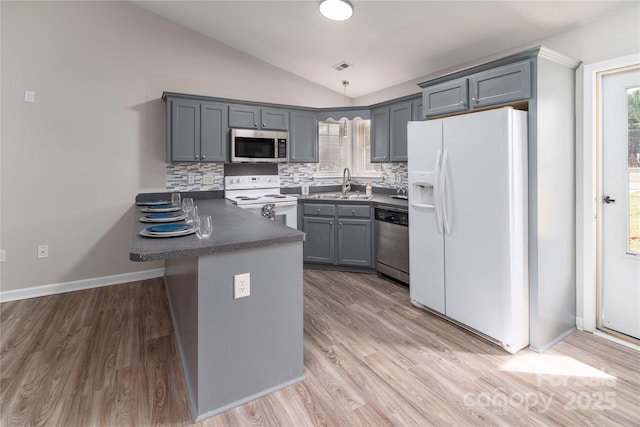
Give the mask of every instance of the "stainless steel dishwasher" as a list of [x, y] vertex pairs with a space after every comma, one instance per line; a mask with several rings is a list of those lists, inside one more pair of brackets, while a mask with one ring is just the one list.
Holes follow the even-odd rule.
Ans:
[[400, 208], [375, 208], [376, 228], [376, 270], [380, 273], [384, 274], [404, 283], [409, 284], [409, 235], [408, 230], [409, 220], [407, 211]]

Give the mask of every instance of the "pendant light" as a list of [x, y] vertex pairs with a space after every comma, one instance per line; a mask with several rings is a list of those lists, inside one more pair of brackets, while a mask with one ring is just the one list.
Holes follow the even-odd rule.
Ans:
[[[343, 79], [342, 84], [344, 87], [344, 101], [346, 107], [347, 105], [347, 86], [349, 85], [349, 81], [348, 80], [344, 80]], [[345, 116], [343, 127], [343, 137], [347, 137], [347, 119]]]
[[319, 9], [322, 15], [331, 20], [338, 21], [343, 21], [348, 19], [352, 16], [353, 12], [353, 7], [351, 3], [347, 0], [324, 0], [320, 2]]

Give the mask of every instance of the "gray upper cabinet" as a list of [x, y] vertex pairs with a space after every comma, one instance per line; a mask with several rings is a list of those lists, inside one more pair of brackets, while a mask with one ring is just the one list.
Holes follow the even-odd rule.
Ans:
[[424, 88], [423, 93], [423, 111], [426, 117], [453, 113], [467, 110], [468, 106], [468, 78], [462, 78], [442, 83]]
[[318, 131], [316, 115], [315, 113], [304, 111], [292, 111], [290, 115], [290, 161], [295, 162], [318, 163]]
[[200, 102], [187, 100], [180, 100], [168, 99], [169, 118], [167, 121], [169, 139], [168, 144], [168, 160], [176, 162], [182, 161], [187, 162], [199, 161], [200, 151]]
[[412, 101], [412, 120], [415, 121], [421, 121], [425, 120], [425, 118], [423, 110], [423, 100], [421, 96], [419, 99]]
[[258, 129], [260, 126], [260, 108], [249, 106], [233, 105], [229, 107], [229, 127], [234, 128], [254, 128]]
[[390, 116], [390, 162], [407, 162], [407, 123], [412, 120], [413, 116], [412, 111], [412, 102], [406, 102], [401, 104], [393, 105], [389, 108]]
[[228, 120], [227, 113], [228, 109], [226, 104], [203, 102], [200, 109], [201, 117], [200, 156], [200, 161], [205, 162], [226, 162], [228, 159], [228, 151], [227, 124]]
[[167, 98], [168, 117], [167, 124], [169, 137], [167, 143], [168, 161], [173, 162], [226, 162], [228, 157], [227, 148], [227, 105], [183, 99]]
[[261, 108], [261, 129], [267, 129], [289, 131], [289, 112], [286, 110], [275, 109], [265, 108]]
[[389, 151], [390, 125], [389, 120], [389, 108], [387, 107], [372, 110], [371, 115], [370, 139], [371, 149], [371, 162], [388, 162], [390, 158]]
[[254, 107], [255, 106], [231, 105], [229, 108], [229, 127], [234, 128], [245, 128], [271, 130], [289, 130], [288, 111], [279, 109]]
[[477, 73], [470, 76], [470, 86], [469, 91], [471, 108], [479, 108], [487, 106], [504, 104], [515, 101], [529, 99], [531, 96], [531, 61], [528, 60]]

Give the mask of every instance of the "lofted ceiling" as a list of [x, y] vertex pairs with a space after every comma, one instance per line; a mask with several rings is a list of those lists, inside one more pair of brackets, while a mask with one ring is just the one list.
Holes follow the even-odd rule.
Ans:
[[[617, 9], [628, 6], [635, 2], [613, 0], [599, 1], [415, 1], [352, 0], [354, 15], [349, 21], [332, 22], [319, 14], [317, 0], [253, 1], [160, 1], [131, 1], [138, 6], [294, 74], [343, 94], [342, 80], [349, 80], [348, 98], [355, 98], [495, 53], [521, 46], [566, 30], [598, 20]], [[343, 61], [353, 65], [341, 71], [331, 68]]]

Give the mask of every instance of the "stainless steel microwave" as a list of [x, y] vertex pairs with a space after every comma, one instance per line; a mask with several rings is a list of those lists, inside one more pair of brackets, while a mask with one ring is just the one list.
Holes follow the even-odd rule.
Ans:
[[288, 161], [289, 154], [288, 137], [288, 132], [276, 131], [268, 131], [244, 129], [231, 129], [231, 162], [263, 162], [267, 163], [284, 162]]

